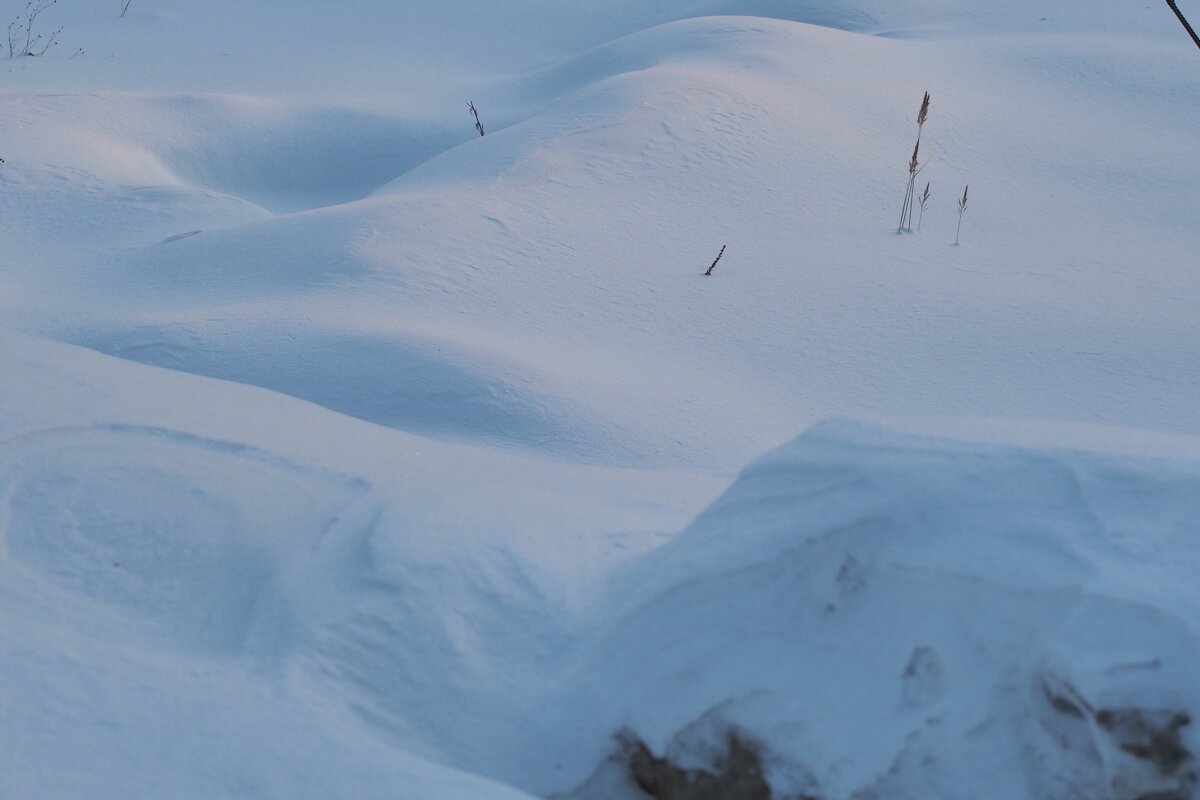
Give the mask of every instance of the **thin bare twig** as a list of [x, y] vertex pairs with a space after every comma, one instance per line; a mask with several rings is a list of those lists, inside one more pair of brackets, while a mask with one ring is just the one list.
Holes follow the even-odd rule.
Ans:
[[483, 126], [482, 126], [477, 109], [472, 102], [468, 102], [469, 111], [474, 116], [475, 124], [475, 128], [481, 137], [485, 135]]
[[964, 187], [964, 193], [962, 197], [958, 202], [959, 214], [958, 227], [956, 233], [955, 247], [959, 244], [959, 235], [961, 231], [961, 227], [962, 217], [967, 207], [969, 185]]
[[726, 245], [723, 245], [718, 255], [704, 274], [706, 276], [710, 276], [717, 265], [726, 249]]
[[[24, 21], [19, 14], [8, 26], [8, 56], [10, 60], [17, 56], [41, 56], [57, 43], [57, 37], [63, 32], [61, 27], [46, 37], [34, 34], [34, 27], [37, 17], [44, 11], [57, 3], [57, 0], [29, 0], [26, 7]], [[23, 33], [24, 41], [23, 46], [17, 46]], [[42, 46], [37, 50], [38, 42], [44, 42]]]
[[897, 233], [901, 233], [906, 230], [911, 232], [911, 216], [915, 193], [915, 180], [920, 171], [918, 160], [918, 155], [923, 127], [928, 118], [930, 103], [930, 94], [925, 91], [922, 103], [917, 116], [918, 128], [918, 134], [915, 147], [908, 166], [909, 178], [906, 189], [902, 211]]
[[1190, 24], [1178, 7], [1175, 0], [1166, 0], [1168, 5], [1178, 18], [1181, 23], [1196, 45], [1200, 48], [1200, 37]]

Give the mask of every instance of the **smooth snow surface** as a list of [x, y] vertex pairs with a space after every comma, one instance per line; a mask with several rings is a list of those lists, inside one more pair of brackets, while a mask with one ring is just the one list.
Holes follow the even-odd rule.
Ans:
[[[0, 62], [0, 798], [643, 798], [614, 756], [623, 730], [684, 765], [712, 767], [729, 729], [758, 745], [779, 798], [1191, 798], [1199, 712], [1200, 608], [1200, 261], [1200, 57], [1165, 4], [1120, 1], [628, 0], [396, 3], [131, 1], [58, 0], [35, 23], [60, 43], [43, 55]], [[919, 154], [933, 198], [915, 233], [895, 232], [922, 92], [933, 94]], [[955, 201], [971, 185], [958, 247]], [[474, 133], [466, 102], [477, 105], [487, 136]]]

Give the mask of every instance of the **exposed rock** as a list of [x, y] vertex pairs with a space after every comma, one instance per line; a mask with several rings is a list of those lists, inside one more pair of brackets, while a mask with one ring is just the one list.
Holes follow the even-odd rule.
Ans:
[[[1154, 775], [1157, 785], [1133, 795], [1133, 800], [1192, 800], [1197, 786], [1197, 779], [1192, 755], [1182, 742], [1181, 730], [1190, 724], [1190, 715], [1184, 711], [1160, 709], [1121, 708], [1098, 710], [1095, 715], [1096, 724], [1109, 734], [1122, 752], [1151, 767], [1148, 771]], [[1125, 781], [1116, 780], [1113, 787], [1119, 794]]]
[[1049, 707], [1058, 713], [1058, 719], [1075, 726], [1073, 733], [1060, 725], [1058, 729], [1064, 748], [1070, 749], [1071, 737], [1085, 736], [1088, 741], [1085, 747], [1075, 749], [1086, 754], [1099, 774], [1098, 785], [1111, 800], [1194, 800], [1198, 782], [1194, 757], [1185, 744], [1183, 731], [1191, 722], [1191, 714], [1179, 708], [1130, 706], [1097, 708], [1073, 682], [1053, 673], [1042, 675], [1042, 688]]
[[1045, 696], [1052, 708], [1060, 713], [1081, 719], [1085, 718], [1093, 712], [1091, 705], [1074, 688], [1070, 683], [1052, 674], [1043, 676], [1041, 685]]
[[917, 707], [925, 705], [935, 700], [942, 692], [945, 679], [945, 670], [940, 657], [934, 649], [928, 646], [919, 646], [914, 649], [902, 674], [902, 688], [904, 701], [907, 705]]
[[1095, 716], [1097, 723], [1112, 735], [1121, 750], [1153, 764], [1164, 774], [1173, 774], [1191, 757], [1181, 740], [1180, 731], [1190, 723], [1190, 716], [1185, 712], [1128, 708], [1124, 709], [1106, 709], [1098, 711]]
[[736, 733], [730, 732], [727, 739], [727, 752], [713, 765], [714, 771], [702, 769], [684, 769], [670, 762], [667, 758], [655, 756], [642, 740], [627, 741], [630, 774], [640, 789], [656, 800], [772, 800], [773, 793], [763, 774], [761, 759], [757, 749], [742, 740]]
[[838, 572], [836, 579], [837, 584], [842, 591], [848, 593], [857, 593], [864, 589], [867, 583], [867, 573], [865, 567], [852, 555], [847, 555]]

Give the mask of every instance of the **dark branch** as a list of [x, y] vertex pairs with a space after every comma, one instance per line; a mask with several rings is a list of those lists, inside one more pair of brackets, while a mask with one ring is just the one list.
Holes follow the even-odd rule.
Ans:
[[474, 117], [475, 121], [475, 128], [481, 137], [485, 135], [483, 126], [482, 125], [476, 108], [473, 104], [473, 102], [468, 102], [469, 110]]
[[718, 255], [704, 274], [706, 276], [710, 276], [717, 265], [726, 249], [726, 245], [723, 245]]
[[1178, 18], [1181, 23], [1199, 49], [1200, 47], [1200, 38], [1190, 24], [1178, 7], [1175, 0], [1166, 0], [1168, 5]]

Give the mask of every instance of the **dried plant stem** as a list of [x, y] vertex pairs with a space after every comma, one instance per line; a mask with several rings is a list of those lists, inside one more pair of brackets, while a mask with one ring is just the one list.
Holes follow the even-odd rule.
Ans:
[[726, 249], [726, 245], [723, 245], [718, 255], [704, 274], [706, 276], [710, 276], [717, 265]]
[[911, 209], [913, 198], [918, 158], [919, 146], [919, 138], [910, 160], [908, 170], [909, 174], [898, 231], [898, 233], [910, 228]]
[[909, 176], [897, 234], [907, 230], [911, 233], [911, 216], [915, 194], [915, 181], [922, 168], [919, 165], [918, 159], [919, 149], [923, 127], [928, 118], [930, 99], [930, 94], [926, 92], [921, 106], [917, 116], [918, 128], [918, 134], [916, 144], [908, 166]]
[[964, 193], [962, 197], [958, 202], [959, 213], [958, 226], [956, 232], [955, 246], [959, 245], [959, 237], [961, 230], [961, 224], [963, 215], [967, 207], [969, 185], [964, 187]]
[[1167, 0], [1168, 5], [1178, 18], [1181, 23], [1196, 45], [1200, 48], [1200, 37], [1190, 24], [1178, 7], [1175, 0]]
[[928, 201], [930, 198], [930, 184], [928, 181], [927, 184], [922, 195], [918, 198], [920, 209], [918, 224], [918, 231], [921, 230], [921, 226], [923, 221], [923, 215], [926, 209]]
[[[45, 38], [40, 34], [34, 36], [34, 27], [37, 17], [44, 11], [57, 3], [57, 0], [29, 0], [26, 7], [24, 22], [19, 14], [8, 26], [8, 56], [10, 60], [17, 56], [41, 56], [57, 43], [57, 37], [63, 32], [61, 27]], [[18, 46], [19, 38], [24, 34], [24, 45]], [[36, 50], [38, 43], [44, 41], [41, 48]]]
[[482, 126], [477, 109], [473, 104], [473, 102], [468, 102], [469, 111], [473, 115], [475, 122], [475, 128], [481, 137], [485, 135], [483, 126]]

